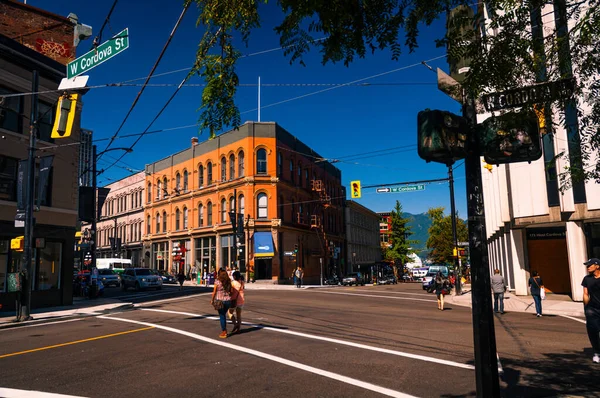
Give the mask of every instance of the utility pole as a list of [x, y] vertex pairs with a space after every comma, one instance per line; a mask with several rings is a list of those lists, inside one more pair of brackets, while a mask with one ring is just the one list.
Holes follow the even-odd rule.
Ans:
[[31, 100], [30, 127], [27, 170], [26, 196], [25, 211], [24, 252], [24, 259], [21, 270], [23, 276], [22, 285], [22, 290], [20, 294], [20, 308], [17, 308], [17, 321], [26, 321], [32, 319], [31, 313], [32, 272], [34, 255], [33, 240], [34, 220], [33, 213], [34, 209], [35, 159], [35, 152], [37, 128], [38, 104], [38, 97], [37, 93], [39, 84], [38, 70], [33, 70], [32, 81], [32, 91]]
[[233, 236], [233, 244], [235, 252], [235, 268], [237, 269], [239, 265], [239, 252], [237, 244], [238, 240], [237, 235], [237, 191], [238, 190], [234, 189], [233, 207], [232, 212], [233, 210], [233, 217], [231, 217], [232, 228]]
[[97, 146], [93, 144], [92, 149], [92, 176], [93, 198], [93, 214], [91, 222], [91, 243], [90, 247], [91, 253], [91, 263], [90, 270], [93, 270], [96, 266], [96, 258], [97, 236], [98, 238], [97, 229], [97, 220], [99, 217], [99, 212], [97, 208]]
[[[495, 331], [492, 307], [490, 275], [488, 264], [488, 256], [482, 183], [479, 137], [475, 134], [470, 134], [470, 150], [465, 159], [465, 168], [466, 178], [469, 242], [471, 267], [472, 305], [476, 383], [477, 398], [500, 398]], [[464, 95], [463, 115], [468, 121], [473, 130], [477, 124], [474, 100], [470, 95]]]
[[456, 294], [461, 294], [462, 287], [461, 286], [461, 272], [459, 260], [458, 249], [457, 227], [456, 220], [456, 214], [455, 203], [454, 190], [453, 167], [452, 165], [448, 165], [448, 177], [450, 193], [451, 220], [452, 224], [453, 243], [456, 254], [454, 257], [454, 261], [456, 277], [456, 283], [455, 288]]

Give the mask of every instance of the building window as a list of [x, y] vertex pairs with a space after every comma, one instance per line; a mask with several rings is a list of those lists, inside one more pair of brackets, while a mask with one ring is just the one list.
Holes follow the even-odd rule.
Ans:
[[282, 196], [279, 197], [278, 210], [278, 218], [283, 221], [285, 221], [284, 218], [284, 200]]
[[53, 126], [55, 109], [53, 105], [42, 102], [38, 102], [38, 128], [37, 137], [41, 140], [48, 142], [53, 142], [54, 140], [50, 138]]
[[175, 230], [178, 231], [180, 230], [180, 210], [177, 208], [175, 212]]
[[227, 222], [227, 208], [226, 201], [227, 200], [223, 199], [221, 201], [221, 223], [223, 223], [223, 224]]
[[198, 174], [199, 172], [198, 181], [199, 187], [203, 187], [204, 185], [204, 169], [203, 165], [200, 165], [199, 167]]
[[157, 187], [156, 198], [157, 200], [161, 198], [162, 190], [162, 183], [160, 179], [157, 182]]
[[289, 163], [290, 176], [290, 180], [293, 184], [294, 182], [294, 165], [293, 160], [290, 160]]
[[187, 170], [184, 170], [183, 175], [183, 191], [186, 192], [188, 191], [188, 174]]
[[159, 215], [157, 212], [156, 219], [156, 233], [160, 233], [161, 219], [160, 213]]
[[301, 164], [299, 161], [297, 168], [298, 182], [298, 186], [301, 186], [302, 184], [302, 171]]
[[305, 169], [305, 186], [308, 187], [309, 183], [309, 173], [308, 169]]
[[256, 166], [257, 170], [257, 174], [267, 174], [267, 154], [265, 149], [263, 148], [262, 148], [257, 151], [257, 162]]
[[[147, 217], [147, 230], [146, 232], [149, 236], [151, 233], [151, 217], [149, 214]], [[158, 230], [157, 231], [158, 233]]]
[[257, 197], [257, 202], [258, 214], [257, 218], [263, 219], [268, 218], [268, 203], [267, 194], [263, 193], [259, 193]]
[[235, 157], [232, 153], [229, 158], [229, 180], [233, 180], [235, 177]]
[[240, 152], [238, 155], [238, 177], [243, 177], [245, 176], [244, 161], [244, 153], [245, 152], [241, 151]]
[[[22, 133], [22, 120], [21, 116], [22, 108], [22, 97], [7, 97], [9, 98], [4, 98], [2, 106], [0, 109], [0, 128], [18, 133]], [[0, 95], [7, 94], [14, 94], [17, 92], [0, 87]]]
[[207, 185], [211, 185], [212, 183], [212, 164], [213, 163], [209, 162], [207, 164]]
[[226, 172], [227, 170], [227, 161], [225, 157], [222, 157], [221, 160], [221, 181], [224, 182], [227, 180]]
[[165, 176], [163, 179], [163, 198], [167, 198], [169, 196], [168, 187], [167, 179]]
[[166, 233], [167, 231], [168, 218], [167, 215], [166, 211], [163, 211], [163, 221], [162, 219], [163, 225], [163, 233]]
[[242, 195], [240, 195], [238, 201], [238, 213], [243, 214], [245, 214], [245, 209], [244, 196]]
[[46, 242], [46, 247], [38, 250], [39, 266], [37, 274], [37, 290], [41, 290], [60, 289], [60, 271], [62, 267], [62, 243], [56, 242]]
[[236, 212], [239, 212], [239, 210], [240, 209], [236, 208], [235, 198], [233, 195], [229, 200], [229, 211], [232, 212], [233, 212], [235, 208]]
[[203, 212], [203, 205], [201, 204], [199, 204], [198, 209], [198, 226], [201, 227], [204, 225]]
[[[17, 186], [18, 164], [18, 159], [13, 158], [0, 155], [0, 200], [15, 201], [17, 200]], [[0, 112], [3, 112], [2, 108], [0, 108]]]
[[207, 226], [212, 226], [212, 203], [209, 201], [207, 204]]
[[277, 176], [280, 177], [281, 177], [282, 169], [282, 157], [281, 152], [277, 152]]
[[179, 172], [176, 175], [175, 191], [178, 193], [180, 192], [181, 186], [181, 176]]
[[183, 229], [188, 229], [188, 211], [187, 207], [184, 207], [183, 210]]

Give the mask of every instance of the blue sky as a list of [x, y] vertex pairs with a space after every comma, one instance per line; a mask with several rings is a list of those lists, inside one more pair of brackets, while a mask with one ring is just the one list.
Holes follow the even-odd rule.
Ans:
[[[396, 70], [364, 81], [382, 85], [342, 87], [270, 107], [268, 105], [325, 89], [331, 86], [291, 86], [261, 87], [261, 120], [277, 122], [324, 157], [345, 160], [336, 164], [342, 171], [343, 184], [348, 187], [351, 180], [360, 180], [363, 186], [398, 182], [446, 178], [446, 166], [422, 161], [416, 151], [416, 114], [426, 108], [448, 110], [459, 114], [461, 106], [436, 89], [436, 75], [418, 63], [442, 56], [428, 64], [448, 71], [444, 49], [435, 47], [433, 39], [443, 37], [444, 21], [439, 20], [430, 27], [422, 27], [419, 50], [409, 55], [407, 48], [397, 62], [386, 50], [356, 61], [347, 68], [342, 64], [322, 65], [318, 51], [314, 50], [305, 57], [306, 67], [290, 63], [280, 50], [242, 58], [236, 68], [242, 84], [256, 84], [259, 76], [263, 84], [342, 84]], [[138, 79], [135, 83], [142, 83], [157, 58], [182, 10], [181, 1], [121, 0], [117, 4], [109, 23], [103, 33], [102, 42], [128, 26], [130, 37], [130, 48], [89, 72], [89, 86]], [[93, 130], [95, 140], [113, 136], [141, 87], [109, 87], [90, 90], [83, 99], [82, 127]], [[101, 175], [98, 183], [107, 184], [131, 173], [125, 168], [141, 170], [145, 164], [189, 147], [190, 138], [199, 134], [198, 128], [190, 127], [145, 136], [119, 164]], [[448, 183], [428, 184], [422, 192], [377, 194], [375, 188], [364, 189], [358, 202], [375, 211], [390, 211], [398, 199], [406, 212], [423, 213], [431, 207], [444, 206], [449, 213], [450, 202]], [[195, 26], [198, 9], [192, 5], [154, 75], [191, 67], [203, 31]], [[79, 1], [69, 0], [28, 0], [28, 4], [65, 16], [71, 13], [77, 14], [81, 23], [91, 25], [97, 34], [114, 0]], [[198, 119], [202, 87], [184, 87], [151, 129], [168, 129], [195, 124]], [[170, 87], [148, 87], [119, 135], [139, 133], [145, 129], [175, 89]], [[262, 27], [253, 32], [248, 48], [242, 48], [242, 53], [251, 54], [279, 47], [279, 39], [272, 29], [282, 16], [273, 3], [261, 8]], [[257, 121], [257, 87], [240, 87], [236, 100], [242, 114], [242, 121]], [[466, 219], [466, 204], [464, 167], [459, 167], [455, 174], [456, 205], [461, 217]], [[150, 83], [178, 84], [185, 76], [186, 71], [155, 77]], [[125, 138], [114, 141], [113, 147], [128, 147], [135, 138]], [[115, 150], [100, 160], [99, 168], [107, 167], [111, 157], [121, 154]], [[77, 56], [90, 50], [91, 39], [80, 43]], [[347, 156], [384, 150], [366, 157], [351, 158]], [[99, 152], [106, 147], [107, 141], [97, 141]], [[194, 77], [188, 83], [202, 84], [200, 77]], [[205, 132], [199, 136], [200, 142], [208, 139]]]

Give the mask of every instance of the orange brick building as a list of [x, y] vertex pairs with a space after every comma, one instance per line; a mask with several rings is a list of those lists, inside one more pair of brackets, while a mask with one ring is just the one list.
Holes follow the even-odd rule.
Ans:
[[[256, 123], [250, 122], [201, 144], [193, 138], [191, 147], [146, 166], [144, 253], [144, 263], [155, 269], [178, 271], [181, 266], [187, 272], [194, 266], [203, 273], [223, 267], [238, 267], [248, 279], [288, 282], [297, 264], [304, 268], [306, 283], [318, 283], [322, 268], [324, 275], [339, 271], [344, 261], [338, 254], [343, 244], [343, 209], [345, 190], [341, 183], [341, 172], [300, 141], [275, 123]], [[238, 228], [237, 239], [228, 214], [234, 210], [243, 215], [243, 228]], [[177, 247], [184, 249], [174, 254]]]

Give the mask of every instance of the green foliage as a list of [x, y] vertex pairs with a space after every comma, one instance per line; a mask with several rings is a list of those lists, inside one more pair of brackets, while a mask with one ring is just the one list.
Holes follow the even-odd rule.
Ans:
[[[430, 208], [427, 213], [431, 219], [432, 223], [429, 229], [429, 237], [427, 241], [427, 248], [431, 250], [429, 254], [429, 259], [434, 263], [447, 263], [451, 264], [454, 262], [453, 251], [454, 243], [452, 229], [452, 221], [451, 216], [444, 216], [444, 207], [437, 207], [435, 208]], [[468, 232], [466, 223], [456, 213], [457, 241], [468, 241]]]
[[402, 206], [399, 201], [397, 201], [394, 209], [391, 213], [391, 247], [384, 250], [384, 259], [395, 262], [398, 265], [402, 265], [412, 261], [409, 255], [412, 251], [410, 245], [419, 243], [408, 239], [412, 235], [411, 228], [408, 224], [411, 219], [403, 217]]

